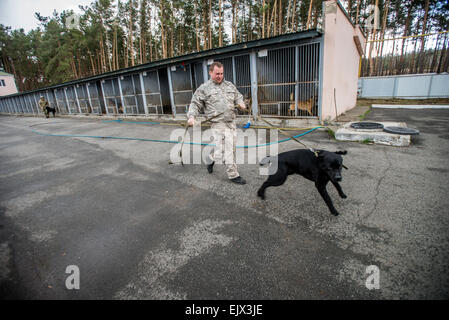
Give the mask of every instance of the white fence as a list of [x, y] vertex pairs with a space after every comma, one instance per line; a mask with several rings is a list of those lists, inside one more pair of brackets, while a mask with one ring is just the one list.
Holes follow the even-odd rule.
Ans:
[[449, 74], [445, 73], [443, 74], [420, 74], [377, 77], [367, 77], [359, 78], [358, 85], [359, 98], [390, 98], [413, 99], [438, 98], [449, 98]]

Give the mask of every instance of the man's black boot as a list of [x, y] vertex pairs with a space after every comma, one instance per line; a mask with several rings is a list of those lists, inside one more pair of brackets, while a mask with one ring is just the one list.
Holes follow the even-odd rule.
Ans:
[[215, 162], [210, 163], [212, 164], [207, 165], [207, 169], [209, 173], [212, 173], [213, 171], [213, 167]]
[[232, 182], [238, 184], [242, 184], [240, 185], [246, 184], [246, 180], [245, 180], [240, 176], [237, 177], [229, 180]]

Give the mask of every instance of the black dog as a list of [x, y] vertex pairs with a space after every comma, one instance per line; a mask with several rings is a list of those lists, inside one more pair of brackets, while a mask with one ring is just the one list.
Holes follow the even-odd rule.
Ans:
[[46, 109], [47, 113], [47, 117], [48, 119], [49, 115], [51, 111], [53, 113], [53, 117], [55, 117], [56, 110], [57, 109], [53, 108], [47, 106]]
[[269, 157], [262, 160], [261, 165], [267, 164], [277, 160], [278, 164], [277, 172], [269, 176], [259, 189], [257, 193], [261, 199], [265, 200], [265, 189], [271, 186], [281, 186], [286, 180], [288, 175], [294, 174], [298, 174], [314, 182], [316, 187], [333, 215], [337, 216], [339, 214], [334, 207], [331, 199], [327, 192], [326, 185], [330, 180], [337, 190], [341, 198], [347, 198], [338, 182], [342, 181], [341, 171], [342, 167], [347, 168], [342, 164], [343, 160], [341, 156], [347, 153], [346, 151], [331, 152], [322, 150], [317, 151], [317, 157], [312, 151], [301, 149], [285, 152], [280, 154], [276, 157]]

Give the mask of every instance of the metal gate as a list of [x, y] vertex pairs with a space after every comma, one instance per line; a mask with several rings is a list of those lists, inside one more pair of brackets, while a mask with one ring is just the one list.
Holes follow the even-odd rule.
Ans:
[[172, 103], [174, 106], [176, 114], [183, 114], [187, 113], [193, 94], [193, 90], [191, 70], [191, 65], [182, 63], [180, 65], [176, 65], [169, 67], [168, 73], [172, 94]]
[[[163, 114], [163, 106], [161, 98], [160, 85], [159, 76], [157, 70], [151, 71], [143, 72], [141, 76], [143, 89], [145, 97], [146, 102], [146, 106], [148, 114]], [[143, 99], [141, 89], [138, 93], [138, 99]]]
[[284, 48], [259, 51], [257, 57], [257, 73], [259, 114], [266, 115], [296, 117], [318, 117], [319, 69], [319, 43], [313, 43]]

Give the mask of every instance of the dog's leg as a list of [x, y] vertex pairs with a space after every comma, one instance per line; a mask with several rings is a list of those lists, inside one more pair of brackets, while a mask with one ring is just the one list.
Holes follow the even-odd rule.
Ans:
[[334, 185], [338, 192], [340, 197], [344, 199], [348, 197], [344, 194], [344, 193], [339, 183], [337, 182], [331, 181], [333, 185]]
[[264, 182], [260, 188], [258, 189], [257, 194], [262, 200], [265, 200], [265, 189], [271, 185], [266, 182], [268, 181]]
[[288, 176], [288, 172], [286, 167], [278, 167], [278, 171], [274, 174], [268, 177], [268, 178], [262, 185], [257, 192], [257, 195], [263, 200], [265, 200], [265, 189], [271, 186], [279, 186], [283, 184], [286, 180]]
[[333, 205], [333, 203], [330, 197], [327, 192], [326, 187], [327, 182], [324, 183], [316, 182], [315, 185], [323, 199], [327, 205], [329, 209], [333, 215], [338, 216], [339, 214], [338, 212]]

